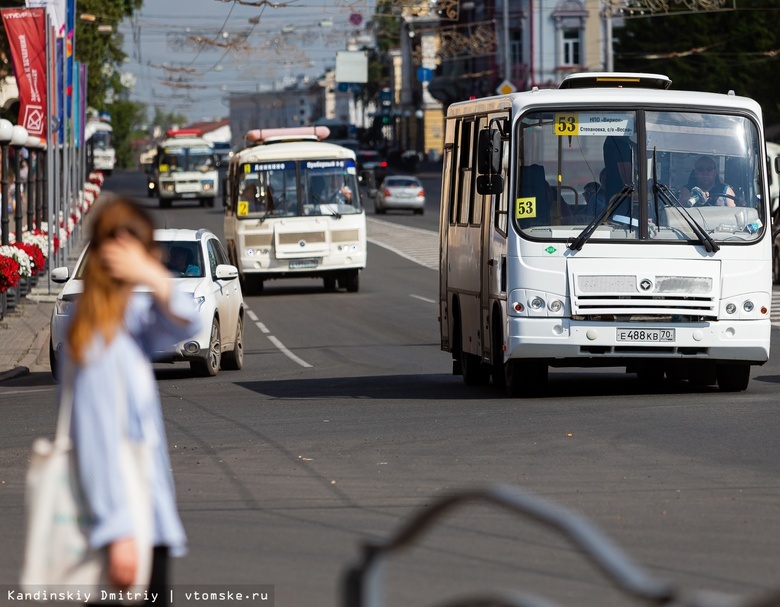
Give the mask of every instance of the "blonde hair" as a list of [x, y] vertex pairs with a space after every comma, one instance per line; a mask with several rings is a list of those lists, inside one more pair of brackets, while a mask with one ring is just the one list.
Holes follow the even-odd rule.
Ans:
[[102, 262], [100, 251], [103, 244], [115, 238], [119, 233], [126, 233], [135, 238], [151, 253], [156, 247], [154, 239], [154, 223], [146, 212], [129, 199], [116, 197], [95, 208], [91, 223], [89, 251], [83, 275], [83, 292], [79, 299], [68, 333], [68, 342], [73, 359], [79, 364], [84, 364], [86, 351], [96, 334], [102, 336], [107, 344], [111, 342], [123, 320], [129, 295], [126, 284], [110, 276]]

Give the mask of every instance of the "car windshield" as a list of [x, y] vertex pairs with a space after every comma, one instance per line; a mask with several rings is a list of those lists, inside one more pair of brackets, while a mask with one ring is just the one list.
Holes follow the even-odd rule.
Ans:
[[536, 111], [527, 114], [518, 122], [517, 175], [513, 217], [520, 234], [532, 238], [566, 241], [586, 234], [589, 240], [662, 240], [687, 244], [709, 239], [720, 242], [741, 243], [757, 241], [768, 223], [763, 211], [762, 196], [760, 142], [756, 126], [748, 117], [724, 114], [666, 110], [637, 112], [625, 110], [594, 110], [574, 112]]
[[158, 245], [162, 253], [162, 259], [163, 263], [175, 277], [204, 277], [204, 264], [200, 246], [198, 242], [192, 241], [158, 241]]
[[314, 160], [301, 162], [289, 161], [245, 164], [239, 174], [237, 216], [242, 217], [284, 217], [320, 215], [327, 216], [361, 213], [355, 165], [353, 160]]
[[[156, 241], [162, 255], [162, 262], [172, 273], [176, 277], [204, 277], [204, 265], [200, 245], [195, 241]], [[74, 272], [74, 279], [83, 281], [88, 256], [90, 252], [88, 246], [81, 258], [79, 263]]]

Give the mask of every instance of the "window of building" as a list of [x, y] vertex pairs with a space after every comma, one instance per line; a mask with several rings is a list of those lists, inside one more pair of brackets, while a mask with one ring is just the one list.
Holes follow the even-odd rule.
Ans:
[[581, 65], [581, 51], [580, 29], [564, 29], [562, 32], [562, 44], [563, 48], [562, 57], [562, 65], [567, 66], [572, 66]]

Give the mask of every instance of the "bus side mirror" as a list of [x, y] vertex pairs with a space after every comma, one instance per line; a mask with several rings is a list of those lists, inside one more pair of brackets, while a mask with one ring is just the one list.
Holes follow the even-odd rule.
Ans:
[[489, 175], [481, 175], [477, 177], [476, 185], [478, 194], [483, 195], [493, 195], [503, 193], [504, 181], [502, 176], [498, 174], [491, 174]]
[[501, 134], [498, 129], [484, 129], [479, 132], [478, 141], [478, 173], [482, 175], [488, 175], [500, 173], [502, 149]]

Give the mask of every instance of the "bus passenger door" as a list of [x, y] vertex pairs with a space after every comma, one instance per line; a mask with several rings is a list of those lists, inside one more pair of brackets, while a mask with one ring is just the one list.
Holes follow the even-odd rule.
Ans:
[[448, 120], [446, 126], [445, 144], [443, 154], [441, 195], [440, 204], [440, 223], [439, 232], [440, 236], [439, 299], [439, 315], [441, 339], [441, 349], [445, 351], [451, 351], [452, 347], [450, 340], [448, 300], [449, 256], [448, 258], [449, 232], [453, 201], [453, 160], [454, 148], [453, 144], [457, 123], [453, 120]]

